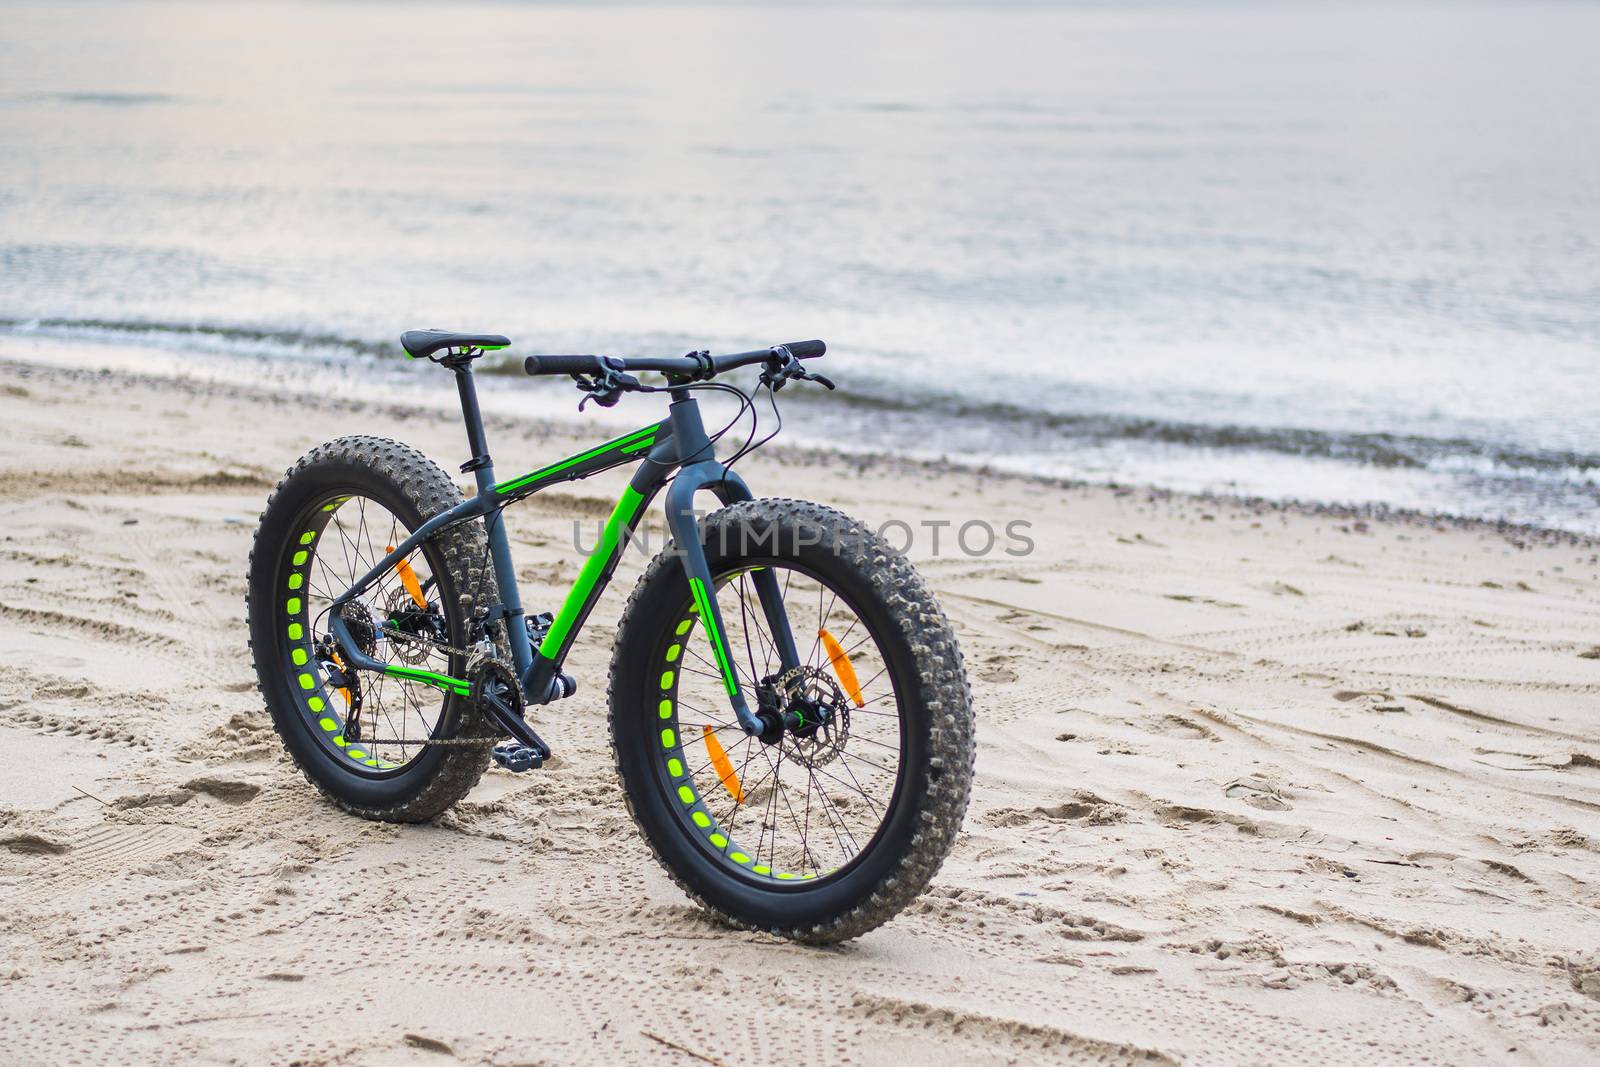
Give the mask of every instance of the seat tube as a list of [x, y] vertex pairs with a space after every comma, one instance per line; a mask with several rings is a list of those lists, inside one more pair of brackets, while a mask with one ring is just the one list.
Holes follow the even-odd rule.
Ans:
[[[499, 509], [485, 515], [484, 524], [491, 557], [495, 568], [497, 598], [505, 612], [505, 630], [516, 673], [520, 677], [525, 675], [532, 663], [532, 653], [503, 514]], [[463, 364], [455, 369], [463, 416], [472, 456], [466, 468], [474, 472], [479, 498], [492, 494], [496, 481], [470, 364]]]

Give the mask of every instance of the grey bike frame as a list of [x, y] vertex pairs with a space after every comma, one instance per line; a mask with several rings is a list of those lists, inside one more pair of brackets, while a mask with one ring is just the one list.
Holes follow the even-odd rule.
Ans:
[[[666, 519], [691, 590], [691, 606], [706, 629], [730, 705], [747, 733], [761, 733], [763, 724], [749, 707], [728, 649], [714, 582], [702, 545], [694, 504], [696, 493], [709, 489], [723, 505], [753, 498], [743, 478], [715, 459], [714, 447], [705, 430], [697, 401], [687, 388], [674, 388], [667, 419], [507, 482], [496, 483], [470, 363], [453, 366], [472, 458], [461, 468], [475, 475], [477, 494], [428, 520], [332, 602], [328, 624], [349, 666], [417, 681], [462, 694], [468, 690], [467, 680], [374, 659], [359, 650], [339, 609], [364, 593], [430, 538], [459, 523], [482, 520], [495, 571], [497, 603], [487, 606], [482, 623], [502, 622], [515, 669], [528, 703], [547, 703], [565, 691], [559, 683], [562, 664], [584, 622], [609, 583], [628, 541], [654, 498], [670, 480], [665, 503]], [[602, 531], [602, 536], [537, 649], [532, 645], [501, 509], [553, 484], [582, 479], [629, 462], [644, 456]], [[775, 575], [764, 566], [751, 574], [784, 671], [797, 667], [799, 657]]]

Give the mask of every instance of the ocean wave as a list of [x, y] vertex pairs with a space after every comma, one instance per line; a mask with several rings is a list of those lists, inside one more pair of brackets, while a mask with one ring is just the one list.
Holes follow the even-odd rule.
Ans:
[[[846, 416], [858, 425], [877, 425], [875, 447], [914, 452], [931, 440], [943, 440], [967, 453], [1047, 454], [1110, 445], [1152, 446], [1242, 454], [1257, 453], [1396, 471], [1430, 472], [1468, 480], [1507, 478], [1544, 484], [1547, 489], [1560, 485], [1586, 499], [1594, 495], [1600, 454], [1575, 450], [1548, 449], [1471, 437], [1208, 422], [1100, 412], [1061, 412], [996, 401], [979, 401], [938, 391], [908, 392], [902, 384], [858, 379], [825, 398], [796, 390], [784, 393], [784, 403], [812, 409], [825, 422], [832, 421], [823, 410], [890, 416], [877, 420]], [[96, 341], [130, 341], [257, 357], [274, 355], [392, 359], [400, 354], [398, 340], [377, 340], [313, 331], [226, 324], [58, 317], [0, 318], [0, 332]], [[480, 369], [486, 374], [521, 379], [521, 357], [500, 353], [485, 357]], [[907, 442], [900, 450], [891, 437]]]
[[917, 413], [967, 423], [984, 423], [1011, 437], [1055, 437], [1079, 442], [1136, 442], [1228, 451], [1255, 451], [1394, 469], [1436, 469], [1465, 466], [1477, 470], [1495, 469], [1556, 476], [1581, 477], [1600, 470], [1600, 454], [1570, 450], [1530, 448], [1510, 443], [1458, 436], [1444, 437], [1375, 431], [1357, 432], [1317, 428], [1226, 424], [1091, 412], [1063, 413], [998, 402], [973, 401], [941, 393], [912, 394], [855, 388], [829, 395], [828, 402], [881, 412]]
[[60, 317], [10, 318], [0, 317], [0, 330], [9, 333], [35, 333], [64, 338], [103, 339], [136, 339], [145, 341], [197, 343], [233, 352], [242, 345], [254, 347], [256, 354], [266, 354], [262, 350], [287, 350], [303, 352], [336, 352], [365, 356], [392, 356], [400, 352], [398, 341], [381, 342], [319, 332], [232, 325]]

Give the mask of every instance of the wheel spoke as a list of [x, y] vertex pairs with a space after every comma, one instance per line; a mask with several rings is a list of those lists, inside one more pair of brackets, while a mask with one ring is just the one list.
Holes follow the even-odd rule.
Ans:
[[[333, 511], [311, 550], [312, 562], [305, 570], [310, 646], [319, 650], [331, 643], [330, 615], [333, 602], [388, 555], [410, 532], [394, 513], [375, 499], [353, 494]], [[438, 733], [448, 697], [431, 686], [376, 671], [357, 671], [362, 709], [358, 716], [323, 679], [317, 690], [329, 710], [344, 715], [346, 733], [354, 722], [360, 722], [361, 743], [350, 742], [373, 758], [402, 766], [428, 751], [424, 742]], [[430, 631], [412, 634], [388, 630], [389, 606], [404, 586], [397, 565], [380, 574], [363, 594], [346, 602], [346, 619], [359, 619], [371, 627], [371, 655], [385, 664], [400, 663], [449, 673], [450, 657]], [[439, 579], [424, 545], [416, 546], [403, 557], [419, 587], [436, 592]]]
[[[832, 585], [798, 566], [762, 563], [784, 571], [776, 583], [786, 617], [815, 618], [815, 627], [797, 626], [796, 638], [811, 637], [797, 672], [785, 676], [784, 691], [759, 683], [784, 671], [777, 643], [748, 567], [718, 576], [717, 594], [734, 669], [746, 685], [743, 696], [753, 711], [778, 704], [792, 727], [778, 744], [767, 744], [747, 734], [728, 711], [722, 676], [703, 625], [672, 641], [683, 646], [672, 683], [673, 717], [686, 770], [680, 768], [728, 844], [704, 846], [728, 854], [744, 852], [746, 877], [824, 877], [851, 864], [888, 816], [900, 776], [900, 705], [895, 678], [868, 623]], [[823, 630], [830, 632], [829, 645], [855, 658], [868, 683], [844, 692], [833, 655], [823, 656]], [[724, 738], [743, 802], [736, 801], [707, 744], [705, 753], [691, 752], [707, 736]], [[813, 710], [831, 707], [833, 716], [817, 727]], [[754, 867], [768, 868], [770, 875], [756, 874]]]

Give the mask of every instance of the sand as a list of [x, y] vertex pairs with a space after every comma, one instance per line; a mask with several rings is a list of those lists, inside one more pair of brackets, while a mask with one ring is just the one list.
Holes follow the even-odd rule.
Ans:
[[[0, 903], [0, 1030], [9, 1062], [906, 1063], [1399, 1061], [1573, 1063], [1600, 1057], [1600, 569], [1594, 545], [1415, 518], [1369, 520], [1149, 493], [992, 479], [921, 465], [767, 451], [742, 465], [757, 491], [827, 500], [871, 522], [1027, 518], [1037, 549], [1022, 558], [913, 550], [959, 632], [978, 702], [979, 767], [965, 833], [929, 893], [890, 925], [840, 949], [812, 949], [722, 927], [691, 906], [654, 866], [623, 808], [607, 756], [602, 693], [613, 620], [643, 561], [632, 554], [570, 660], [583, 691], [534, 716], [558, 757], [540, 773], [489, 772], [471, 798], [430, 826], [357, 821], [322, 802], [279, 753], [245, 651], [243, 576], [253, 524], [271, 484], [303, 449], [340, 433], [375, 432], [409, 439], [451, 469], [462, 457], [459, 427], [441, 412], [282, 389], [27, 365], [29, 342], [0, 340]], [[554, 606], [578, 567], [570, 525], [608, 507], [610, 479], [540, 496], [513, 514], [514, 545], [529, 605]], [[500, 420], [492, 430], [503, 473], [537, 465], [597, 437], [594, 427]]]

